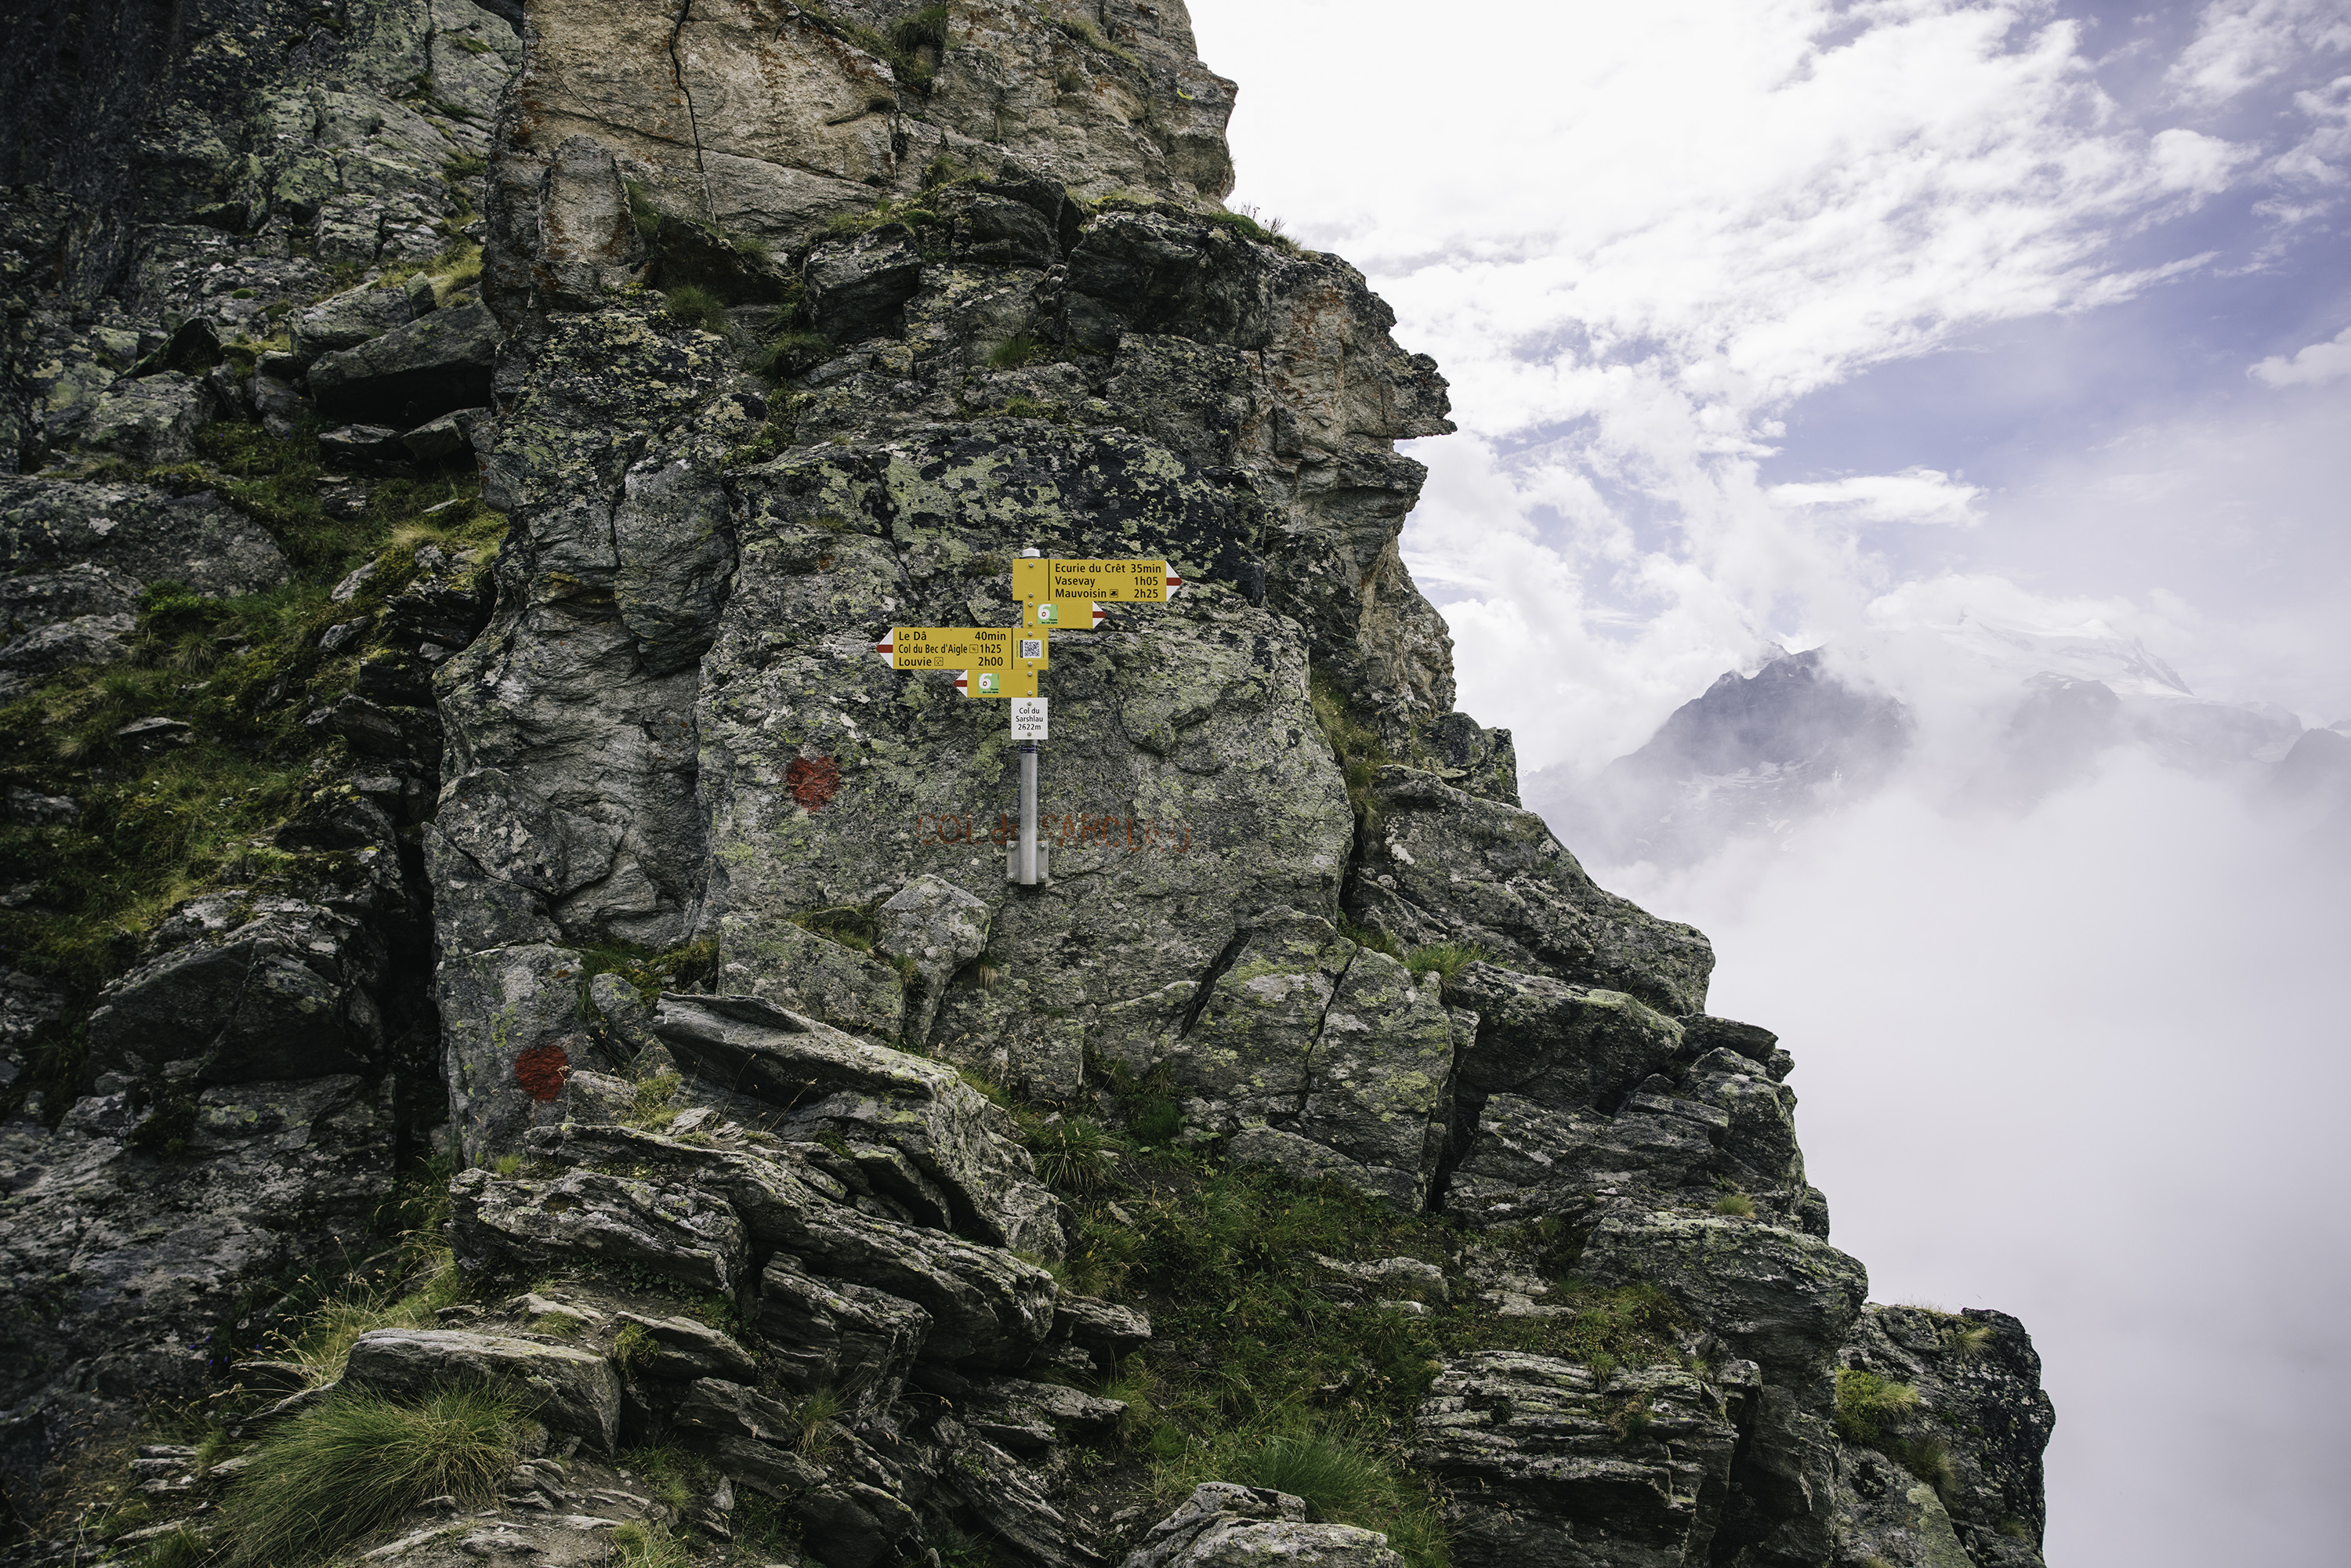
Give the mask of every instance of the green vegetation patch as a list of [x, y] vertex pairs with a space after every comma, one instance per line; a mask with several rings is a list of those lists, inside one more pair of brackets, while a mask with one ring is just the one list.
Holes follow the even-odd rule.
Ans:
[[[319, 497], [323, 470], [313, 424], [279, 442], [257, 425], [218, 423], [197, 433], [194, 444], [206, 462], [136, 476], [175, 491], [209, 485], [263, 526], [289, 560], [289, 581], [257, 593], [214, 600], [164, 580], [148, 584], [126, 659], [64, 671], [0, 710], [0, 784], [75, 800], [80, 814], [73, 823], [0, 824], [0, 860], [31, 895], [0, 913], [0, 941], [14, 966], [57, 984], [68, 997], [68, 1021], [35, 1042], [27, 1072], [11, 1088], [11, 1104], [40, 1089], [60, 1111], [79, 1071], [78, 1025], [103, 985], [134, 961], [141, 937], [173, 906], [211, 888], [267, 886], [304, 862], [273, 847], [271, 836], [347, 758], [342, 741], [306, 731], [301, 716], [352, 689], [365, 638], [330, 656], [317, 646], [328, 626], [375, 614], [414, 577], [416, 550], [433, 543], [484, 570], [506, 522], [477, 505], [474, 476], [380, 482], [356, 517], [329, 517]], [[188, 726], [181, 743], [150, 747], [117, 735], [127, 723], [163, 716]], [[378, 570], [347, 602], [332, 602], [329, 590], [356, 566], [371, 559]]]
[[1936, 1490], [1948, 1501], [1958, 1479], [1957, 1470], [1947, 1442], [1935, 1433], [1917, 1430], [1921, 1416], [1919, 1396], [1915, 1387], [1865, 1370], [1844, 1368], [1836, 1373], [1835, 1424], [1839, 1436], [1847, 1443], [1877, 1450]]
[[1021, 368], [1047, 354], [1050, 346], [1026, 333], [1021, 333], [996, 346], [987, 355], [987, 363], [992, 369], [1002, 371]]
[[1349, 800], [1360, 822], [1368, 825], [1376, 818], [1370, 790], [1376, 769], [1395, 761], [1376, 732], [1358, 716], [1336, 679], [1320, 665], [1310, 670], [1310, 701], [1312, 713], [1341, 768]]
[[872, 953], [882, 933], [878, 919], [878, 904], [836, 905], [793, 915], [790, 923], [860, 953]]
[[1403, 961], [1409, 971], [1416, 975], [1434, 973], [1448, 981], [1463, 968], [1473, 963], [1489, 960], [1493, 956], [1481, 946], [1474, 943], [1449, 943], [1426, 944], [1414, 948], [1404, 956]]
[[233, 1489], [224, 1507], [229, 1563], [278, 1568], [315, 1562], [392, 1524], [427, 1499], [446, 1494], [468, 1508], [492, 1503], [499, 1482], [517, 1461], [521, 1423], [513, 1402], [481, 1388], [455, 1387], [435, 1392], [413, 1406], [353, 1390], [340, 1390], [316, 1407], [295, 1416], [254, 1452], [252, 1467]]
[[664, 295], [665, 312], [674, 321], [726, 338], [733, 335], [732, 325], [727, 316], [726, 301], [717, 292], [702, 285], [686, 283], [669, 288]]
[[[1198, 1481], [1216, 1479], [1277, 1486], [1311, 1500], [1320, 1517], [1383, 1531], [1414, 1568], [1442, 1564], [1444, 1546], [1432, 1492], [1404, 1460], [1413, 1418], [1444, 1358], [1479, 1349], [1520, 1349], [1586, 1363], [1604, 1377], [1618, 1366], [1678, 1361], [1677, 1308], [1656, 1286], [1607, 1286], [1560, 1274], [1550, 1300], [1572, 1310], [1556, 1317], [1504, 1317], [1473, 1294], [1426, 1302], [1423, 1314], [1379, 1304], [1377, 1289], [1313, 1266], [1313, 1255], [1356, 1262], [1406, 1256], [1442, 1266], [1464, 1242], [1445, 1217], [1402, 1213], [1336, 1184], [1301, 1185], [1271, 1171], [1238, 1168], [1179, 1149], [1141, 1155], [1116, 1139], [1103, 1162], [1095, 1134], [1072, 1119], [1029, 1133], [1041, 1171], [1079, 1211], [1078, 1242], [1058, 1272], [1068, 1289], [1145, 1306], [1155, 1322], [1153, 1343], [1121, 1364], [1101, 1392], [1131, 1406], [1117, 1443], [1132, 1461], [1147, 1467], [1157, 1503], [1171, 1507]], [[1524, 1267], [1538, 1270], [1561, 1238], [1531, 1227], [1501, 1241], [1529, 1254]], [[1130, 1079], [1123, 1094], [1139, 1103], [1153, 1091]]]
[[836, 357], [839, 351], [835, 345], [821, 334], [810, 330], [787, 329], [777, 331], [758, 350], [752, 360], [752, 371], [773, 384], [793, 379]]
[[649, 1004], [664, 991], [683, 991], [711, 983], [718, 972], [719, 943], [715, 935], [663, 951], [621, 941], [589, 945], [580, 949], [580, 997], [583, 1009], [590, 1009], [589, 988], [596, 975], [615, 973]]

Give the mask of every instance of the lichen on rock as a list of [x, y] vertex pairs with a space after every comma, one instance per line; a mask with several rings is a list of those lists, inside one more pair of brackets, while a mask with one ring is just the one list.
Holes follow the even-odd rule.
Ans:
[[[510, 0], [193, 0], [184, 49], [131, 16], [94, 23], [98, 118], [41, 86], [0, 112], [23, 183], [0, 213], [6, 316], [0, 537], [7, 841], [50, 868], [0, 898], [29, 956], [0, 982], [0, 1287], [14, 1354], [0, 1468], [27, 1562], [147, 1539], [229, 1552], [299, 1437], [361, 1407], [409, 1419], [459, 1384], [489, 1402], [498, 1488], [405, 1500], [343, 1552], [397, 1563], [775, 1561], [1182, 1565], [2037, 1563], [2048, 1408], [2029, 1341], [2012, 1319], [1871, 1306], [1797, 1146], [1792, 1056], [1766, 1029], [1707, 1013], [1708, 941], [1603, 889], [1518, 795], [1513, 739], [1456, 710], [1450, 639], [1396, 548], [1426, 474], [1394, 444], [1451, 431], [1445, 380], [1355, 268], [1225, 210], [1233, 85], [1200, 64], [1183, 5]], [[1007, 876], [1021, 760], [1000, 706], [876, 656], [893, 626], [1012, 626], [1015, 559], [1164, 559], [1183, 591], [1052, 637], [1039, 884]], [[90, 817], [180, 821], [210, 794], [242, 836], [195, 875], [103, 896]], [[157, 1441], [143, 1394], [208, 1411], [208, 1447]], [[247, 757], [274, 768], [242, 807], [211, 780]], [[47, 8], [26, 58], [58, 59], [68, 7]], [[66, 762], [35, 744], [48, 714], [78, 724]]]

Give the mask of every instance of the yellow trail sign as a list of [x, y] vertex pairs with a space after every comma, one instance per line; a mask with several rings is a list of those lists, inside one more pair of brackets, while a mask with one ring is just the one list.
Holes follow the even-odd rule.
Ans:
[[896, 670], [956, 672], [958, 689], [974, 697], [1037, 696], [1037, 673], [1050, 665], [1050, 637], [1045, 630], [1012, 628], [935, 628], [893, 627], [887, 638], [874, 645], [875, 651]]
[[1107, 615], [1100, 604], [1090, 600], [1047, 600], [1023, 602], [1023, 626], [1052, 630], [1091, 631], [1098, 628]]
[[1023, 625], [1066, 630], [1090, 630], [1102, 620], [1100, 603], [1164, 603], [1184, 584], [1163, 559], [1071, 559], [1025, 558], [1012, 562], [1013, 595], [1023, 603]]
[[955, 685], [959, 692], [969, 697], [987, 699], [1005, 698], [1033, 698], [1040, 695], [1036, 669], [1016, 669], [1007, 672], [979, 671], [958, 672]]

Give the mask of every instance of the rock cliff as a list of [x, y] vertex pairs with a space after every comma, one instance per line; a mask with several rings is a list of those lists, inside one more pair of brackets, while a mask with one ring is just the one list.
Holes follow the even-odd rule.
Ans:
[[[1449, 640], [1395, 549], [1424, 475], [1393, 443], [1450, 432], [1444, 381], [1354, 269], [1225, 209], [1233, 86], [1199, 63], [1182, 5], [433, 0], [198, 0], [168, 15], [55, 3], [30, 13], [9, 76], [1, 525], [5, 838], [0, 1456], [13, 1561], [940, 1563], [1722, 1564], [2037, 1564], [2049, 1409], [2023, 1329], [2001, 1314], [1871, 1305], [1796, 1145], [1791, 1056], [1767, 1030], [1707, 1013], [1707, 940], [1602, 890], [1518, 796], [1511, 737], [1454, 710]], [[1184, 591], [1053, 639], [1042, 790], [1050, 876], [1023, 886], [1006, 874], [1019, 759], [1001, 707], [875, 655], [893, 626], [1011, 626], [1014, 559], [1164, 559]]]

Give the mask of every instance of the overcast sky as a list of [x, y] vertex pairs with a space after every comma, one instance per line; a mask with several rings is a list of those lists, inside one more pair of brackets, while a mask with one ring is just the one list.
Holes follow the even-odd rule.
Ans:
[[[1641, 5], [1193, 0], [1203, 58], [1240, 83], [1235, 202], [1356, 263], [1397, 310], [1403, 346], [1436, 354], [1451, 382], [1459, 434], [1408, 445], [1433, 476], [1404, 539], [1408, 563], [1453, 626], [1464, 710], [1514, 729], [1523, 766], [1584, 773], [1640, 744], [1674, 707], [1772, 645], [1828, 647], [1834, 661], [1910, 633], [1932, 650], [1959, 620], [2143, 641], [2203, 695], [2276, 704], [2312, 726], [2351, 718], [2351, 0], [2225, 0], [2201, 7], [1651, 0]], [[1692, 871], [1595, 867], [1605, 881], [1710, 931], [1721, 956], [1713, 1006], [1779, 1030], [1797, 1056], [1807, 1156], [1879, 1299], [2003, 1306], [2035, 1331], [2060, 1417], [2051, 1458], [2051, 1560], [2060, 1565], [2339, 1564], [2351, 1540], [2346, 1359], [2332, 1321], [2351, 1256], [2342, 989], [2351, 936], [2339, 849], [2315, 849], [2248, 791], [2117, 752], [2090, 779], [2026, 809], [1970, 800], [1928, 747], [1896, 787], [1769, 846], [1736, 846]], [[1933, 725], [1981, 691], [1959, 652], [1848, 667], [1890, 685]]]

